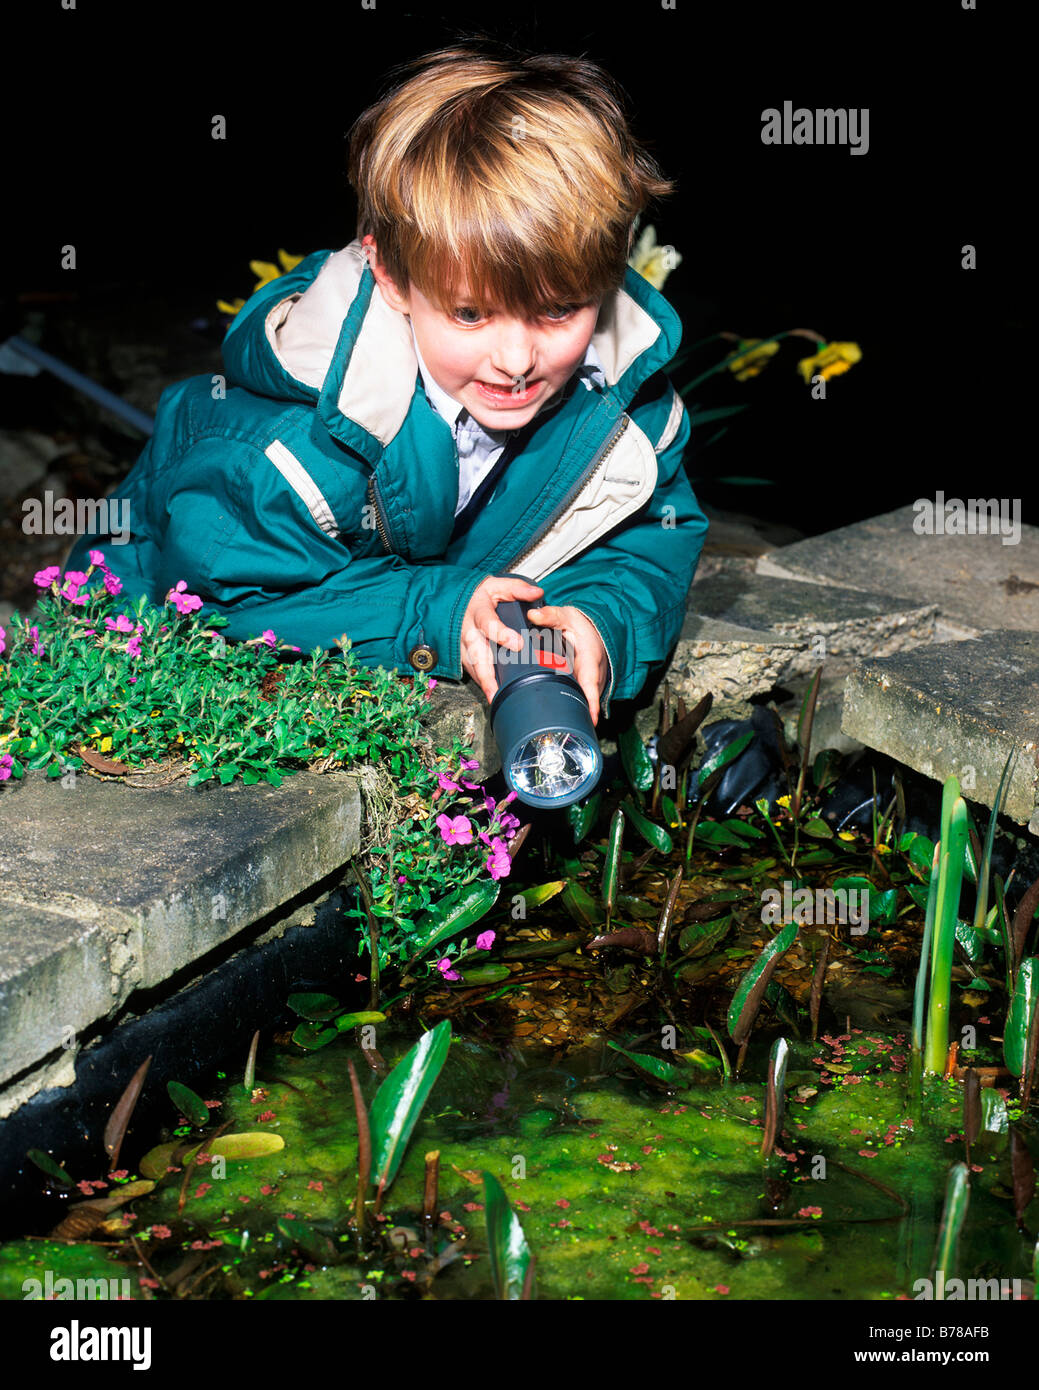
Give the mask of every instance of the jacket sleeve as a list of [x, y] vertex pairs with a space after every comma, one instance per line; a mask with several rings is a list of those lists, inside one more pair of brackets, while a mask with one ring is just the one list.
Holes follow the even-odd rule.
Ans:
[[408, 667], [408, 653], [422, 643], [437, 653], [429, 674], [461, 680], [461, 620], [472, 593], [485, 576], [482, 571], [439, 563], [408, 564], [398, 556], [353, 554], [345, 543], [321, 530], [296, 492], [288, 486], [256, 446], [223, 438], [203, 438], [192, 444], [177, 463], [176, 482], [168, 486], [162, 543], [155, 564], [156, 590], [164, 593], [181, 580], [204, 600], [203, 612], [221, 613], [230, 621], [223, 634], [238, 641], [272, 630], [279, 639], [309, 652], [316, 647], [328, 649], [345, 633], [362, 666]]
[[[634, 516], [574, 560], [544, 577], [545, 605], [571, 605], [581, 610], [596, 626], [608, 654], [610, 673], [602, 699], [603, 716], [609, 716], [611, 700], [636, 698], [652, 672], [665, 663], [681, 633], [688, 596], [709, 524], [695, 497], [681, 460], [691, 432], [688, 414], [669, 381], [663, 378], [668, 389], [650, 404], [628, 412], [659, 450], [657, 485], [648, 503]], [[667, 442], [667, 421], [673, 408], [682, 410], [676, 434]]]

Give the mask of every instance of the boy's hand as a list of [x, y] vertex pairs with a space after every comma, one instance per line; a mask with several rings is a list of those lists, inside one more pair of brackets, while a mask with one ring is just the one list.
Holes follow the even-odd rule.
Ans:
[[593, 726], [598, 722], [600, 697], [609, 677], [609, 660], [603, 643], [593, 623], [576, 607], [564, 605], [560, 606], [545, 606], [529, 610], [528, 616], [532, 622], [559, 630], [572, 647], [574, 676], [587, 700]]
[[497, 604], [503, 600], [516, 599], [531, 601], [543, 596], [543, 588], [514, 577], [488, 576], [475, 590], [465, 611], [461, 631], [461, 660], [463, 669], [481, 688], [488, 702], [492, 701], [498, 690], [490, 641], [519, 652], [524, 644], [521, 635], [497, 618]]

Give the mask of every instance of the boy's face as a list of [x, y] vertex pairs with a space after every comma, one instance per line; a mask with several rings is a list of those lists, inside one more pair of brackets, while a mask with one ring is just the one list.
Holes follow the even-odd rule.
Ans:
[[401, 296], [379, 261], [374, 240], [366, 236], [364, 244], [371, 247], [370, 265], [387, 304], [410, 317], [424, 362], [437, 384], [487, 430], [517, 429], [529, 422], [552, 396], [559, 392], [582, 362], [593, 333], [601, 301], [547, 306], [525, 319], [511, 317], [482, 302], [463, 284], [459, 285], [450, 311], [441, 311], [413, 285]]

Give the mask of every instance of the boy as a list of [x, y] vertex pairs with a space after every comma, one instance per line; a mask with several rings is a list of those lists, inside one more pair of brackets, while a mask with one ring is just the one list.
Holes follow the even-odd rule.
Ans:
[[[506, 598], [544, 599], [530, 620], [567, 638], [594, 723], [614, 698], [634, 698], [676, 641], [707, 525], [680, 463], [690, 428], [681, 400], [661, 371], [680, 344], [680, 321], [662, 296], [626, 265], [638, 214], [672, 187], [629, 133], [620, 90], [594, 63], [562, 56], [504, 56], [473, 40], [427, 55], [398, 70], [398, 83], [354, 123], [349, 174], [359, 202], [358, 239], [339, 252], [317, 252], [255, 293], [235, 318], [223, 345], [228, 380], [194, 377], [163, 392], [153, 437], [126, 482], [133, 540], [109, 555], [128, 597], [144, 592], [159, 603], [179, 580], [230, 621], [224, 635], [241, 640], [267, 630], [307, 651], [347, 634], [360, 664], [412, 668], [457, 681], [469, 673], [490, 701], [496, 691], [490, 642], [521, 648], [521, 639], [497, 619], [496, 604]], [[68, 563], [87, 569], [87, 552], [104, 538], [80, 540]]]

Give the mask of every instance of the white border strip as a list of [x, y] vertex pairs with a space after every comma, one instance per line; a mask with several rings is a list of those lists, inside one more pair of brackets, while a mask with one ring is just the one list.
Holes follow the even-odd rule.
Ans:
[[672, 387], [673, 395], [672, 407], [662, 435], [654, 446], [655, 453], [659, 454], [670, 445], [677, 434], [685, 408], [682, 398], [674, 387]]
[[316, 524], [334, 539], [340, 534], [331, 508], [313, 480], [300, 463], [280, 440], [275, 440], [264, 451], [266, 455], [305, 504]]

